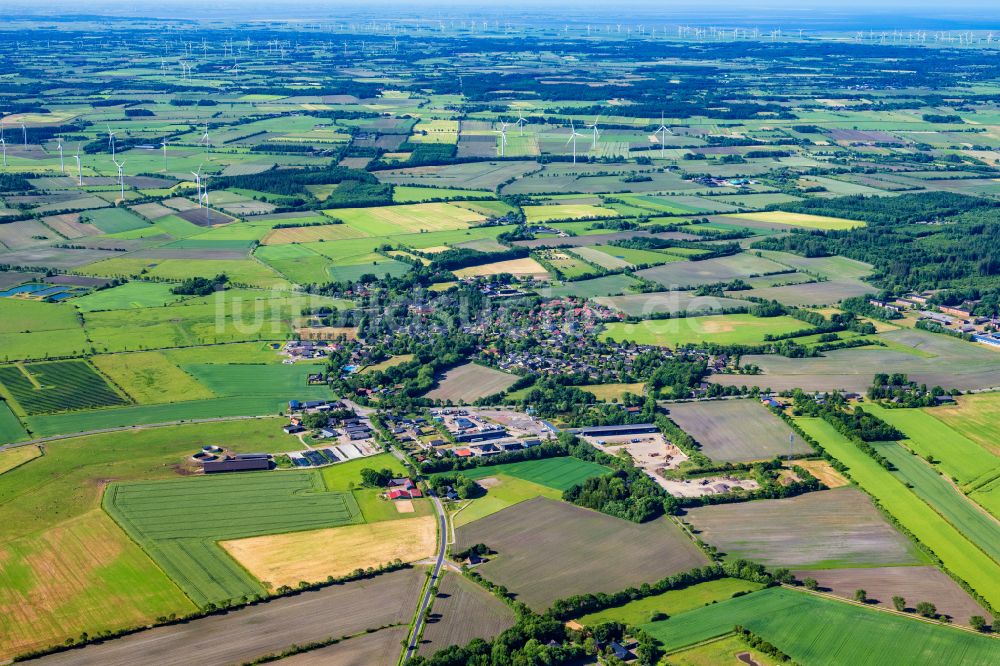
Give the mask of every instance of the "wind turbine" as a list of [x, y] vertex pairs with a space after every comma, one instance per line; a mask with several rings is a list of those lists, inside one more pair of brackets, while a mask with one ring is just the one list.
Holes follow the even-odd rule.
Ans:
[[57, 140], [58, 142], [58, 148], [60, 155], [60, 165], [61, 173], [65, 176], [64, 159], [62, 142], [61, 138]]
[[206, 124], [201, 138], [198, 145], [204, 145], [208, 147], [211, 146], [207, 124]]
[[125, 198], [124, 193], [124, 185], [123, 168], [126, 162], [119, 163], [115, 160], [113, 160], [117, 167], [118, 173], [118, 177], [121, 188], [121, 198], [124, 203]]
[[25, 125], [23, 121], [21, 121], [20, 124], [22, 130], [23, 138], [23, 146], [26, 150], [27, 146], [27, 140], [26, 129]]
[[569, 138], [567, 142], [567, 146], [571, 141], [573, 145], [573, 163], [576, 164], [577, 153], [576, 150], [576, 138], [582, 135], [576, 131], [572, 119], [571, 120], [571, 133]]
[[196, 183], [197, 190], [198, 196], [198, 202], [200, 208], [202, 203], [201, 184], [201, 179], [200, 172], [201, 166], [200, 164], [197, 172], [191, 172], [195, 179]]
[[519, 109], [518, 114], [518, 118], [516, 122], [519, 128], [519, 135], [523, 137], [523, 127], [527, 122], [523, 116], [521, 111]]
[[76, 161], [78, 169], [78, 186], [82, 186], [82, 170], [80, 156], [79, 157], [80, 144], [78, 144], [78, 148], [76, 153], [74, 157]]
[[599, 140], [600, 132], [598, 128], [598, 123], [600, 115], [598, 114], [593, 123], [587, 126], [593, 129], [593, 140], [591, 150], [595, 149], [597, 144]]
[[508, 122], [500, 120], [500, 129], [496, 131], [500, 136], [500, 155], [502, 158], [505, 154], [505, 146], [507, 142], [506, 135], [506, 129]]
[[111, 130], [109, 125], [107, 125], [108, 132], [109, 142], [111, 149], [113, 161], [115, 161], [115, 133]]
[[665, 126], [663, 113], [661, 110], [661, 124], [658, 128], [653, 134], [660, 133], [661, 159], [664, 155], [665, 143], [665, 138], [667, 134], [672, 134], [671, 130]]
[[6, 142], [2, 135], [0, 135], [0, 148], [2, 148], [3, 164], [5, 168], [7, 167], [6, 144]]

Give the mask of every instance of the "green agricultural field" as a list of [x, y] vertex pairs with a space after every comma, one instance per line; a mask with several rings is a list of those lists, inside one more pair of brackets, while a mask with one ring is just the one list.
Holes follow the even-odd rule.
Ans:
[[609, 621], [615, 621], [637, 626], [649, 622], [652, 613], [659, 612], [672, 616], [704, 606], [732, 598], [734, 595], [757, 591], [763, 588], [762, 584], [731, 578], [723, 578], [701, 583], [630, 602], [622, 606], [607, 609], [577, 618], [579, 623], [590, 626]]
[[120, 233], [149, 227], [149, 223], [133, 213], [123, 208], [106, 208], [98, 210], [91, 210], [81, 215], [81, 222], [93, 224], [106, 234]]
[[168, 280], [179, 281], [193, 277], [213, 276], [222, 273], [226, 274], [233, 284], [259, 288], [287, 288], [289, 283], [263, 263], [247, 259], [148, 259], [128, 257], [116, 257], [85, 266], [79, 269], [81, 274], [108, 277], [139, 277], [147, 275]]
[[95, 366], [109, 378], [138, 404], [151, 404], [208, 399], [216, 397], [214, 393], [189, 374], [175, 365], [161, 352], [136, 352], [96, 356], [91, 359]]
[[241, 416], [272, 416], [287, 408], [287, 398], [283, 396], [252, 396], [225, 397], [151, 405], [139, 405], [88, 411], [81, 411], [31, 416], [26, 419], [28, 427], [37, 436], [88, 432], [102, 429], [189, 421], [197, 419], [206, 419]]
[[493, 192], [485, 190], [470, 190], [451, 188], [396, 186], [393, 189], [393, 201], [400, 203], [417, 203], [437, 199], [460, 199], [472, 197], [483, 197], [494, 198]]
[[90, 349], [86, 336], [77, 319], [73, 306], [67, 303], [47, 303], [0, 297], [0, 360], [4, 362], [65, 356], [82, 355]]
[[28, 434], [5, 400], [0, 402], [0, 444], [5, 444], [20, 441], [28, 438]]
[[923, 663], [927, 655], [934, 655], [934, 663], [960, 665], [990, 665], [1000, 659], [1000, 642], [984, 636], [945, 626], [926, 623], [893, 614], [785, 588], [771, 588], [680, 614], [667, 620], [641, 625], [643, 629], [662, 642], [668, 652], [731, 632], [734, 625], [741, 625], [759, 635], [802, 664], [832, 663], [886, 665]]
[[203, 364], [183, 365], [184, 370], [189, 373], [212, 392], [220, 396], [268, 396], [307, 399], [332, 398], [329, 387], [325, 385], [308, 385], [307, 380], [308, 375], [322, 369], [322, 366], [302, 364], [290, 365], [273, 365]]
[[316, 297], [294, 296], [276, 297], [281, 292], [253, 292], [238, 290], [227, 291], [216, 295], [161, 307], [88, 313], [84, 317], [85, 327], [98, 351], [131, 351], [194, 346], [261, 340], [285, 340], [290, 336], [292, 327], [304, 307], [318, 307], [335, 301]]
[[762, 344], [766, 334], [778, 335], [804, 329], [803, 322], [787, 316], [760, 318], [747, 314], [713, 315], [675, 319], [642, 321], [637, 323], [617, 322], [606, 324], [602, 339], [620, 341], [629, 340], [637, 343], [670, 347], [703, 342], [721, 344]]
[[320, 476], [314, 472], [262, 472], [241, 475], [111, 484], [106, 491], [103, 504], [106, 510], [185, 592], [199, 606], [265, 593], [264, 587], [219, 548], [217, 541], [337, 526], [363, 522], [361, 511], [352, 494], [326, 491]]
[[33, 415], [123, 405], [128, 403], [88, 362], [81, 360], [69, 360], [0, 366], [0, 384], [22, 414]]
[[[892, 473], [905, 482], [911, 490], [964, 535], [968, 539], [1000, 565], [1000, 522], [985, 513], [972, 502], [982, 500], [976, 492], [967, 497], [937, 472], [934, 468], [899, 444], [892, 442], [876, 443], [877, 450], [891, 461], [898, 471]], [[984, 505], [995, 517], [1000, 511], [1000, 505]], [[985, 497], [992, 500], [991, 495]]]
[[259, 246], [254, 253], [254, 257], [268, 265], [287, 279], [298, 284], [306, 284], [323, 283], [328, 280], [330, 263], [330, 259], [302, 245], [296, 244], [270, 245]]
[[556, 298], [571, 296], [583, 298], [590, 298], [602, 296], [610, 296], [629, 293], [630, 288], [641, 284], [634, 278], [624, 274], [617, 274], [585, 280], [573, 281], [547, 287], [542, 292]]
[[799, 418], [795, 421], [808, 434], [818, 441], [829, 454], [848, 466], [851, 478], [878, 501], [899, 523], [935, 554], [951, 572], [966, 582], [992, 606], [997, 607], [1000, 602], [1000, 566], [971, 543], [954, 527], [922, 501], [900, 481], [864, 453], [826, 422], [817, 418]]
[[561, 491], [582, 483], [588, 478], [603, 475], [611, 472], [610, 468], [573, 457], [557, 457], [497, 465], [477, 467], [461, 471], [462, 475], [476, 480], [491, 477], [500, 474]]
[[171, 293], [172, 285], [165, 283], [137, 282], [129, 282], [120, 286], [93, 292], [73, 300], [73, 304], [82, 312], [89, 312], [107, 310], [134, 309], [165, 306], [184, 299], [186, 297]]
[[476, 499], [461, 502], [452, 513], [452, 521], [456, 527], [472, 523], [480, 519], [498, 512], [506, 508], [524, 501], [538, 497], [545, 497], [555, 500], [561, 500], [562, 491], [518, 478], [495, 472], [495, 476], [479, 477], [492, 480], [488, 482], [489, 487], [485, 495]]
[[623, 247], [612, 245], [599, 245], [593, 247], [593, 249], [625, 262], [632, 267], [640, 265], [656, 265], [685, 260], [680, 256], [657, 251]]
[[[262, 420], [167, 427], [71, 438], [45, 444], [45, 455], [4, 473], [0, 485], [0, 550], [8, 554], [7, 566], [0, 567], [0, 607], [6, 611], [0, 617], [0, 655], [9, 656], [15, 652], [63, 641], [73, 635], [152, 622], [157, 616], [188, 613], [196, 609], [176, 585], [100, 509], [101, 495], [108, 478], [123, 481], [176, 477], [175, 465], [208, 442], [236, 452], [277, 451], [290, 440], [280, 429], [282, 420]], [[35, 616], [14, 611], [30, 606], [38, 611]]]
[[5, 564], [0, 570], [0, 643], [0, 658], [10, 658], [14, 654], [59, 643], [84, 631], [92, 633], [151, 623], [159, 617], [193, 612], [195, 607], [154, 562], [98, 508], [42, 532], [11, 540], [0, 540]]
[[957, 396], [955, 405], [944, 405], [926, 410], [933, 416], [942, 421], [958, 433], [975, 442], [994, 455], [1000, 455], [1000, 391], [970, 395]]
[[941, 420], [934, 418], [933, 413], [917, 409], [888, 409], [869, 402], [864, 409], [892, 425], [906, 435], [903, 445], [924, 457], [931, 456], [942, 473], [955, 480], [959, 485], [968, 490], [1000, 476], [1000, 459], [974, 442], [954, 430]]

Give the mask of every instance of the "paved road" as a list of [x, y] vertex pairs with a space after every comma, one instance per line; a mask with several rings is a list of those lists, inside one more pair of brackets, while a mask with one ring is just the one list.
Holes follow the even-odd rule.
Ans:
[[125, 426], [120, 426], [81, 432], [61, 434], [47, 437], [0, 445], [0, 450], [35, 444], [40, 444], [70, 438], [121, 431], [173, 426], [185, 424], [194, 424], [255, 419], [274, 418], [277, 414], [267, 415], [235, 416], [178, 420], [159, 423]]
[[438, 584], [441, 570], [445, 560], [447, 545], [447, 522], [443, 506], [437, 497], [431, 497], [439, 518], [439, 548], [432, 574], [417, 612], [416, 620], [404, 656], [404, 662], [414, 656], [417, 648], [417, 642], [421, 634], [426, 611], [430, 604], [433, 590]]

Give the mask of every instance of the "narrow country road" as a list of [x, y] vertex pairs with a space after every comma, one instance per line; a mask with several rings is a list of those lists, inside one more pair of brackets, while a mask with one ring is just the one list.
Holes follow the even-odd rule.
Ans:
[[417, 643], [421, 633], [425, 619], [425, 614], [431, 602], [432, 590], [437, 586], [446, 555], [447, 543], [447, 522], [443, 506], [438, 497], [430, 497], [433, 503], [439, 519], [439, 541], [438, 552], [432, 574], [418, 608], [417, 614], [404, 656], [404, 662], [408, 660], [414, 656], [417, 648]]

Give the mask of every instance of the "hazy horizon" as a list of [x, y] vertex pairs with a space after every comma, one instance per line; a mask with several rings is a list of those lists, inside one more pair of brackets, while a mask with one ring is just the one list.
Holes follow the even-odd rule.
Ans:
[[219, 0], [210, 4], [189, 0], [166, 0], [162, 2], [72, 2], [68, 0], [54, 0], [41, 6], [37, 1], [13, 0], [7, 3], [9, 19], [46, 17], [54, 20], [82, 16], [135, 17], [199, 20], [323, 20], [354, 16], [377, 20], [476, 17], [526, 21], [546, 19], [569, 23], [592, 22], [637, 23], [641, 21], [680, 22], [699, 25], [724, 22], [730, 25], [797, 24], [815, 29], [843, 30], [864, 27], [895, 27], [902, 28], [937, 25], [944, 29], [988, 29], [1000, 23], [997, 17], [983, 15], [983, 10], [997, 7], [995, 0], [963, 0], [945, 5], [928, 1], [883, 0], [874, 3], [857, 0], [812, 0], [807, 3], [794, 0], [715, 0], [671, 2], [668, 6], [653, 0], [628, 0], [610, 7], [604, 3], [582, 4], [568, 0], [552, 0], [542, 7], [528, 0], [512, 0], [499, 6], [465, 0], [432, 0], [424, 2], [401, 2], [397, 0], [379, 0], [338, 2], [283, 0]]

